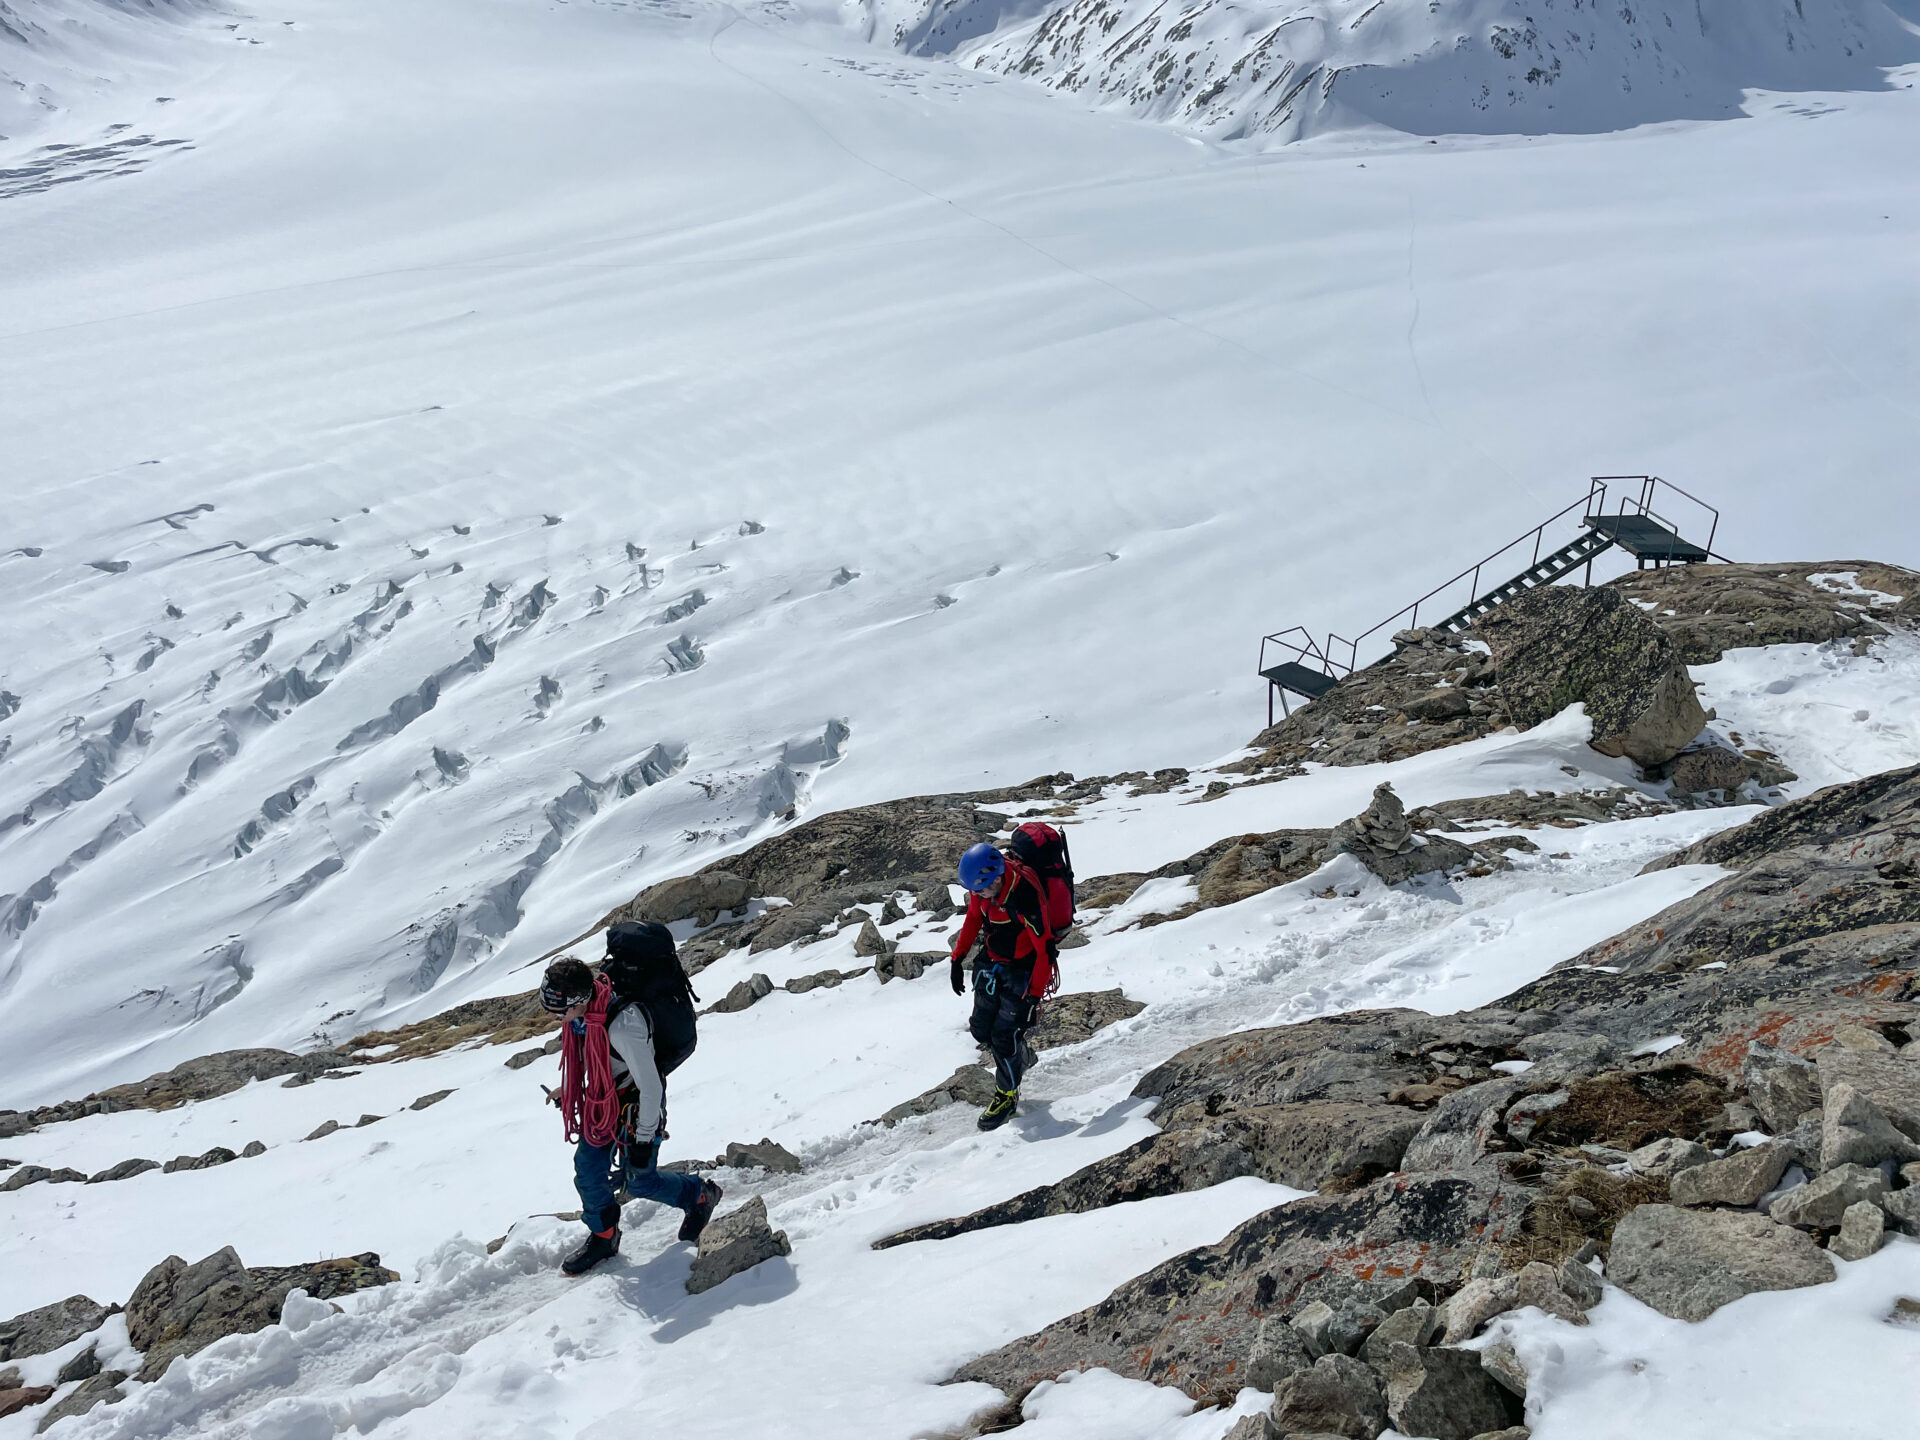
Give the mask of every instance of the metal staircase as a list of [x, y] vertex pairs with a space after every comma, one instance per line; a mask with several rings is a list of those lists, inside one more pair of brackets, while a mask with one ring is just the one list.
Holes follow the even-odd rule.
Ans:
[[[1712, 553], [1720, 512], [1691, 494], [1655, 476], [1593, 476], [1587, 495], [1351, 640], [1330, 632], [1322, 642], [1300, 625], [1262, 638], [1259, 673], [1268, 683], [1268, 726], [1273, 724], [1274, 699], [1278, 696], [1283, 714], [1290, 713], [1289, 694], [1311, 701], [1326, 693], [1359, 665], [1360, 648], [1372, 639], [1420, 626], [1420, 610], [1450, 603], [1456, 607], [1427, 626], [1453, 632], [1468, 629], [1476, 619], [1519, 594], [1554, 583], [1585, 567], [1584, 583], [1591, 584], [1593, 560], [1614, 548], [1633, 556], [1639, 569], [1725, 558]], [[1654, 502], [1663, 488], [1696, 507], [1709, 522], [1707, 542], [1701, 546], [1683, 538], [1677, 526], [1653, 509]], [[1532, 551], [1523, 569], [1485, 590], [1479, 586], [1483, 573], [1502, 573], [1529, 543]], [[1571, 539], [1542, 555], [1550, 531], [1563, 530], [1578, 510], [1580, 527]], [[1617, 509], [1608, 512], [1609, 486], [1621, 485]]]

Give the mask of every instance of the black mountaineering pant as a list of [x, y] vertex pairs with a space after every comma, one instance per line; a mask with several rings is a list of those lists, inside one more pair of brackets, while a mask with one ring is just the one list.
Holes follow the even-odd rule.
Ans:
[[1018, 1090], [1022, 1075], [1033, 1054], [1024, 1041], [1027, 1029], [1036, 1021], [1040, 1002], [1026, 993], [1032, 978], [1032, 965], [1016, 968], [997, 963], [978, 964], [973, 975], [974, 997], [969, 1029], [976, 1041], [990, 1050], [995, 1058], [996, 1088], [1009, 1091]]

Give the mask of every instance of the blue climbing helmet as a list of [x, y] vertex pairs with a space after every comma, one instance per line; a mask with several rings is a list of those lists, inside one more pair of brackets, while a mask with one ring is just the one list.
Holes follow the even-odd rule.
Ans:
[[972, 894], [987, 894], [997, 886], [1005, 872], [1006, 862], [999, 850], [990, 843], [982, 842], [971, 847], [962, 855], [958, 868], [959, 883]]

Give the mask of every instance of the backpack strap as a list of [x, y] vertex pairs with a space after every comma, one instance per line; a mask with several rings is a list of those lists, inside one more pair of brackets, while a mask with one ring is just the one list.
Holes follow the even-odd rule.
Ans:
[[1038, 901], [1041, 925], [1039, 937], [1042, 941], [1052, 940], [1053, 935], [1047, 916], [1046, 891], [1043, 883], [1037, 872], [1023, 862], [1009, 855], [1006, 859], [1007, 870], [1015, 877], [1015, 884], [1023, 882], [1029, 886]]

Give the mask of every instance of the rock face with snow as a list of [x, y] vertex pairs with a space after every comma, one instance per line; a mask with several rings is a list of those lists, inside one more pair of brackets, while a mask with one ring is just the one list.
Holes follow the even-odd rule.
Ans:
[[97, 1328], [115, 1310], [95, 1302], [85, 1295], [74, 1295], [65, 1300], [31, 1310], [0, 1322], [0, 1362], [37, 1355], [56, 1349]]
[[192, 1265], [172, 1255], [148, 1272], [127, 1303], [128, 1340], [145, 1355], [139, 1378], [150, 1381], [163, 1374], [176, 1357], [193, 1354], [225, 1335], [247, 1333], [278, 1321], [286, 1296], [297, 1287], [319, 1300], [400, 1279], [396, 1273], [380, 1267], [378, 1255], [367, 1254], [290, 1267], [245, 1267], [230, 1245]]
[[1900, 63], [1914, 53], [1912, 39], [1884, 0], [1853, 0], [1820, 6], [1750, 5], [1724, 0], [1601, 9], [1566, 0], [1322, 0], [1267, 6], [1236, 0], [1198, 0], [1172, 8], [1139, 0], [1069, 0], [1042, 8], [981, 0], [868, 0], [899, 46], [920, 54], [957, 54], [964, 62], [1224, 139], [1264, 135], [1286, 140], [1364, 124], [1421, 134], [1593, 132], [1664, 120], [1721, 118], [1738, 114], [1744, 88], [1878, 88], [1880, 66]]
[[1530, 1194], [1489, 1164], [1459, 1173], [1391, 1176], [1350, 1194], [1305, 1198], [1247, 1221], [1219, 1244], [1189, 1252], [1123, 1285], [1101, 1303], [960, 1367], [955, 1378], [985, 1381], [1018, 1396], [1067, 1369], [1101, 1367], [1209, 1397], [1236, 1393], [1262, 1318], [1285, 1314], [1317, 1298], [1331, 1305], [1366, 1289], [1375, 1274], [1401, 1274], [1451, 1289], [1463, 1282], [1476, 1257], [1517, 1236]]
[[1629, 572], [1607, 584], [1644, 609], [1674, 639], [1684, 663], [1715, 663], [1727, 650], [1747, 646], [1871, 639], [1892, 629], [1920, 624], [1920, 573], [1884, 563], [1851, 560], [1808, 563], [1683, 565]]

